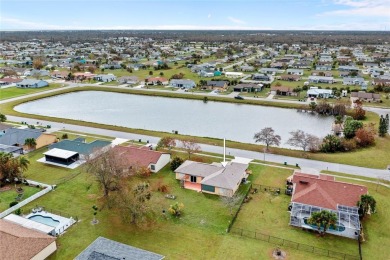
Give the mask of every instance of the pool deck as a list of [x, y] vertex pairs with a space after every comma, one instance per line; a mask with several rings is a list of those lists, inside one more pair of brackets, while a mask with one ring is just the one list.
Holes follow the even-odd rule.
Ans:
[[62, 233], [73, 224], [76, 222], [73, 218], [67, 218], [57, 215], [41, 210], [43, 211], [33, 213], [33, 212], [25, 216], [25, 218], [29, 219], [30, 217], [39, 215], [45, 217], [50, 217], [55, 220], [59, 221], [59, 224], [55, 227], [55, 231], [56, 235], [58, 235]]

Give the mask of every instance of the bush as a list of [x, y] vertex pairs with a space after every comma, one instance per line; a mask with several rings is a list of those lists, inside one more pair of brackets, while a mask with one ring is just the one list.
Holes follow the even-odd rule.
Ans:
[[18, 202], [14, 201], [10, 203], [9, 206], [10, 208], [18, 204]]
[[21, 215], [22, 213], [22, 209], [20, 208], [14, 211], [16, 212], [13, 212], [17, 215]]
[[334, 135], [328, 134], [323, 140], [323, 142], [320, 149], [323, 152], [328, 153], [333, 153], [341, 150], [342, 149], [341, 142], [340, 138]]
[[182, 203], [176, 202], [175, 204], [171, 205], [170, 204], [170, 208], [168, 210], [170, 214], [177, 217], [181, 215], [182, 213], [182, 209], [184, 208], [184, 204]]
[[168, 186], [164, 184], [160, 184], [162, 185], [159, 185], [157, 189], [159, 192], [166, 193], [168, 192]]
[[62, 139], [68, 139], [68, 134], [64, 133], [62, 136]]
[[373, 145], [375, 142], [375, 133], [371, 129], [365, 128], [361, 128], [356, 131], [355, 138], [357, 144], [361, 147], [365, 147]]
[[173, 172], [174, 171], [183, 163], [183, 159], [182, 159], [179, 157], [174, 157], [171, 162], [170, 164], [170, 168]]
[[357, 149], [357, 144], [355, 140], [356, 139], [347, 139], [343, 138], [342, 140], [341, 138], [341, 145], [344, 151], [352, 151], [356, 149]]

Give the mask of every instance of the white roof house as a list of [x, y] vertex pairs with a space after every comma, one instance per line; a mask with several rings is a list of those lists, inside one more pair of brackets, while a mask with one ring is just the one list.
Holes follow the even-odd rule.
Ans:
[[307, 96], [312, 97], [317, 97], [326, 98], [333, 97], [333, 91], [329, 89], [320, 89], [315, 87], [311, 87], [307, 92]]

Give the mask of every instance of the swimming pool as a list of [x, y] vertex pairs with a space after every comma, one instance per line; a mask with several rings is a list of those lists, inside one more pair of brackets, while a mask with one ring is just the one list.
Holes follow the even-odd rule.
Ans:
[[59, 235], [63, 233], [68, 228], [77, 222], [72, 217], [68, 218], [51, 213], [40, 209], [40, 211], [34, 211], [26, 216], [24, 217], [26, 218], [39, 223], [49, 226], [53, 227], [55, 229], [54, 233], [56, 233], [53, 235]]
[[60, 224], [60, 221], [58, 220], [56, 220], [49, 216], [35, 215], [28, 218], [28, 219], [44, 224], [49, 226], [56, 227]]

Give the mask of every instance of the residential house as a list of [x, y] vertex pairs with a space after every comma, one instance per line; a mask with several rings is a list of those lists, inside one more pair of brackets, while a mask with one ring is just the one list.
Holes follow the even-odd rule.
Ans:
[[14, 84], [18, 83], [22, 81], [22, 79], [18, 78], [7, 77], [5, 78], [0, 79], [0, 86], [5, 86]]
[[166, 78], [160, 77], [150, 77], [146, 79], [145, 80], [145, 85], [168, 85], [169, 83], [169, 82]]
[[124, 163], [127, 167], [143, 167], [148, 168], [151, 172], [156, 173], [158, 172], [165, 166], [170, 162], [170, 153], [164, 153], [152, 150], [148, 147], [122, 146], [117, 146], [113, 148], [115, 153], [117, 154], [123, 164]]
[[195, 88], [196, 87], [196, 83], [192, 80], [188, 79], [171, 79], [170, 82], [170, 86], [175, 87], [189, 89]]
[[288, 81], [299, 81], [301, 78], [301, 76], [297, 75], [281, 75], [280, 78], [281, 80]]
[[116, 76], [112, 74], [99, 74], [94, 76], [93, 75], [93, 79], [101, 82], [109, 82], [114, 81], [116, 80]]
[[276, 75], [274, 74], [279, 73], [282, 72], [278, 69], [276, 68], [261, 68], [259, 71], [260, 73], [265, 74]]
[[28, 148], [32, 148], [25, 145], [25, 140], [31, 138], [35, 139], [36, 144], [35, 148], [38, 149], [44, 146], [49, 145], [57, 141], [57, 136], [53, 134], [44, 133], [39, 129], [30, 129], [10, 128], [5, 130], [5, 132], [0, 138], [0, 144], [6, 145], [10, 146], [23, 147], [24, 150], [28, 150]]
[[117, 79], [117, 81], [121, 84], [135, 84], [139, 82], [139, 78], [136, 76], [123, 76]]
[[227, 163], [225, 167], [219, 163], [208, 164], [187, 160], [175, 170], [176, 179], [181, 181], [182, 187], [200, 192], [214, 194], [222, 196], [231, 197], [235, 194], [241, 183], [246, 180], [248, 164], [232, 162]]
[[297, 69], [307, 69], [311, 68], [312, 62], [310, 61], [301, 61], [297, 62], [291, 65], [289, 65], [289, 67]]
[[357, 92], [351, 92], [351, 99], [353, 100], [357, 100], [357, 99], [361, 101], [372, 102], [378, 102], [381, 100], [381, 96], [380, 94], [372, 93], [367, 93], [364, 91], [359, 91]]
[[338, 69], [339, 71], [352, 72], [359, 72], [359, 68], [355, 66], [339, 66]]
[[301, 69], [287, 69], [287, 71], [286, 71], [288, 75], [297, 75], [302, 76], [304, 73], [305, 72]]
[[256, 69], [252, 66], [246, 65], [241, 65], [239, 69], [244, 72], [251, 72], [255, 70]]
[[21, 88], [38, 88], [45, 87], [49, 85], [47, 81], [41, 80], [28, 79], [24, 79], [23, 81], [16, 83], [16, 87]]
[[332, 84], [334, 83], [334, 79], [333, 77], [317, 76], [309, 76], [308, 79], [309, 82], [312, 83], [325, 83]]
[[244, 76], [244, 73], [240, 72], [225, 72], [225, 76], [229, 78], [240, 78]]
[[244, 84], [239, 84], [233, 87], [233, 91], [236, 92], [249, 92], [247, 93], [256, 92], [261, 92], [263, 86], [261, 85], [263, 84], [258, 84], [246, 83]]
[[343, 85], [357, 85], [362, 86], [365, 82], [364, 83], [364, 78], [360, 78], [356, 77], [357, 78], [351, 77], [344, 77], [343, 80]]
[[10, 125], [4, 124], [0, 122], [0, 137], [5, 134], [6, 130], [7, 130], [13, 127]]
[[49, 76], [50, 74], [50, 72], [46, 70], [28, 69], [30, 70], [26, 70], [23, 74], [23, 76], [35, 76], [42, 77]]
[[272, 86], [271, 89], [271, 93], [272, 95], [289, 96], [296, 96], [299, 94], [296, 92], [294, 92], [292, 87], [280, 86]]
[[271, 77], [265, 74], [253, 74], [252, 76], [252, 80], [261, 81], [271, 81]]
[[329, 98], [333, 97], [333, 90], [327, 89], [320, 89], [316, 87], [309, 87], [311, 88], [307, 91], [307, 95], [308, 97], [323, 98]]
[[100, 260], [115, 260], [119, 259], [134, 260], [161, 260], [165, 258], [164, 256], [145, 250], [128, 245], [121, 243], [103, 237], [99, 237], [74, 259], [76, 260], [93, 260], [91, 259]]
[[[53, 153], [48, 153], [48, 156], [45, 156], [48, 161], [62, 164], [66, 164], [70, 162], [69, 159], [73, 159], [77, 158], [80, 159], [85, 160], [92, 157], [98, 153], [99, 151], [103, 151], [107, 150], [110, 146], [112, 142], [101, 140], [97, 140], [87, 143], [84, 138], [77, 138], [73, 140], [66, 139], [56, 143], [51, 144], [48, 148], [49, 150], [56, 149]], [[63, 155], [65, 153], [67, 157], [64, 161]], [[54, 152], [58, 151], [59, 157]], [[74, 153], [67, 153], [65, 151], [72, 152]]]
[[374, 85], [389, 86], [390, 86], [390, 79], [374, 79], [372, 83]]
[[52, 78], [63, 79], [67, 79], [67, 78], [69, 74], [69, 72], [67, 71], [60, 71], [56, 70], [52, 72], [51, 71], [51, 76]]
[[198, 74], [202, 77], [214, 77], [215, 75], [215, 71], [207, 70], [201, 70]]
[[332, 77], [333, 75], [334, 74], [330, 71], [313, 71], [311, 74], [311, 76], [319, 76]]
[[360, 199], [361, 195], [367, 194], [368, 190], [365, 186], [336, 181], [334, 176], [326, 175], [322, 174], [318, 175], [307, 174], [296, 172], [288, 182], [289, 184], [292, 183], [293, 191], [290, 207], [290, 225], [311, 230], [318, 230], [317, 226], [307, 222], [312, 213], [324, 210], [331, 211], [337, 215], [337, 222], [334, 227], [330, 227], [326, 232], [331, 234], [355, 239], [359, 239], [361, 225], [360, 224], [357, 203]]
[[30, 228], [22, 226], [7, 220], [0, 219], [0, 246], [1, 250], [0, 257], [2, 259], [35, 260], [46, 259], [57, 250], [56, 242], [56, 238]]
[[328, 71], [332, 70], [332, 65], [328, 64], [330, 65], [316, 65], [316, 70], [323, 71]]
[[226, 91], [228, 88], [229, 82], [225, 81], [207, 81], [205, 86], [203, 86], [207, 89], [212, 90]]

